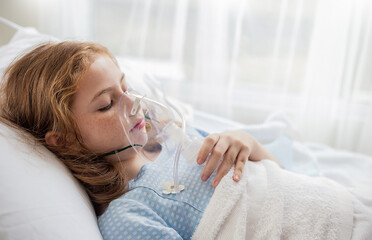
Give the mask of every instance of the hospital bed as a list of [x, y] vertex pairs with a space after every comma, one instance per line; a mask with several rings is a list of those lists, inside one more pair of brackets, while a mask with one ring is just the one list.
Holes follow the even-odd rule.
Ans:
[[[27, 139], [25, 135], [3, 124], [0, 124], [0, 239], [52, 239], [56, 240], [63, 239], [84, 239], [97, 240], [102, 239], [98, 228], [95, 214], [87, 195], [81, 186], [51, 152], [42, 146]], [[371, 157], [351, 152], [336, 150], [324, 145], [313, 143], [301, 142], [296, 134], [295, 128], [282, 113], [273, 113], [264, 123], [253, 125], [246, 125], [198, 111], [184, 103], [177, 102], [178, 106], [184, 111], [190, 125], [207, 132], [217, 132], [234, 129], [240, 129], [249, 132], [269, 148], [275, 149], [276, 140], [284, 136], [291, 141], [279, 147], [278, 156], [284, 158], [290, 151], [291, 157], [291, 162], [285, 164], [290, 170], [309, 175], [318, 175], [328, 177], [348, 188], [353, 188], [356, 194], [363, 196], [366, 211], [372, 214], [372, 161]], [[1, 75], [8, 64], [19, 54], [42, 41], [54, 40], [53, 37], [39, 33], [34, 29], [22, 27], [5, 21], [11, 27], [18, 30], [9, 43], [0, 47], [0, 71]], [[131, 72], [133, 78], [137, 78], [136, 74], [144, 74], [128, 67], [118, 58], [124, 71]], [[144, 91], [148, 91], [146, 83], [135, 81], [134, 85]], [[293, 150], [286, 149], [289, 145]]]

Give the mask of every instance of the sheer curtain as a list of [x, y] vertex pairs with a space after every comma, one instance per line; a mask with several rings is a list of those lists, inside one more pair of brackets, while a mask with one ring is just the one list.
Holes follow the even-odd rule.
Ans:
[[302, 111], [298, 114], [297, 118], [303, 133], [310, 139], [322, 139], [336, 147], [369, 152], [371, 154], [372, 146], [370, 142], [372, 135], [366, 136], [366, 132], [370, 129], [372, 124], [370, 115], [372, 102], [371, 73], [368, 66], [372, 58], [372, 41], [371, 34], [372, 22], [370, 1], [319, 1], [314, 21], [314, 29], [312, 34], [307, 66], [302, 85], [302, 89], [300, 93]]
[[107, 46], [115, 55], [124, 57], [127, 61], [155, 74], [164, 83], [169, 94], [190, 103], [197, 109], [245, 123], [261, 123], [269, 113], [275, 111], [284, 111], [297, 127], [303, 140], [324, 143], [337, 148], [372, 154], [372, 69], [370, 65], [372, 61], [372, 6], [369, 0], [269, 0], [265, 1], [253, 0], [122, 0], [62, 1], [52, 0], [60, 3], [58, 23], [63, 31], [57, 31], [47, 21], [51, 15], [40, 10], [41, 31], [54, 32], [56, 36], [67, 38], [75, 37], [97, 41]]

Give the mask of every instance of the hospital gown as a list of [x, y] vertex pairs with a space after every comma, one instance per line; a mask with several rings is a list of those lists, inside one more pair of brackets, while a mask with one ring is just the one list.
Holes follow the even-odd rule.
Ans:
[[[119, 198], [111, 202], [109, 206], [98, 220], [100, 230], [104, 239], [190, 239], [196, 228], [209, 201], [214, 191], [212, 184], [216, 171], [206, 182], [201, 181], [200, 176], [204, 165], [192, 164], [188, 164], [181, 158], [179, 166], [179, 180], [180, 184], [184, 185], [185, 189], [178, 194], [163, 194], [162, 183], [172, 181], [173, 166], [170, 160], [174, 158], [163, 150], [158, 159], [154, 162], [145, 164], [137, 175], [137, 177], [129, 182], [129, 188], [128, 192]], [[284, 137], [266, 146], [282, 163], [285, 168], [290, 168], [293, 161], [291, 161], [292, 156], [290, 150], [291, 141]], [[188, 135], [198, 134], [204, 137], [206, 133], [199, 131], [188, 129]]]
[[[179, 166], [179, 180], [180, 184], [184, 185], [185, 189], [178, 194], [163, 194], [162, 183], [172, 181], [173, 177], [173, 163], [169, 160], [174, 158], [163, 150], [156, 161], [145, 164], [137, 175], [137, 177], [129, 182], [129, 191], [119, 198], [111, 202], [109, 206], [101, 217], [99, 217], [99, 226], [104, 239], [190, 239], [197, 226], [208, 203], [214, 191], [212, 183], [215, 173], [204, 183], [200, 178], [203, 167], [196, 164], [191, 165], [185, 162], [181, 158]], [[192, 134], [199, 134], [195, 132]]]

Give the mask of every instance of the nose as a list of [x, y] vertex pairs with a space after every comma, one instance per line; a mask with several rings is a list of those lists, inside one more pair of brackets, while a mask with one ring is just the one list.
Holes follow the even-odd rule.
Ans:
[[120, 108], [126, 112], [129, 116], [133, 116], [136, 115], [140, 107], [140, 103], [143, 97], [135, 95], [128, 93], [128, 91], [125, 91], [120, 98]]

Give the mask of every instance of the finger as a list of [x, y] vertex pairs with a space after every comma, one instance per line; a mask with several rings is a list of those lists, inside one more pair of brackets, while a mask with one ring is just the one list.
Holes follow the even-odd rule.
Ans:
[[233, 176], [233, 180], [236, 182], [240, 181], [243, 170], [245, 165], [248, 160], [250, 154], [250, 150], [247, 148], [240, 151], [237, 157], [237, 162], [236, 160], [235, 167]]
[[202, 174], [202, 180], [205, 181], [207, 180], [217, 167], [219, 165], [220, 161], [228, 149], [229, 147], [229, 145], [225, 138], [220, 138], [220, 139], [216, 144], [213, 149], [208, 159], [206, 164], [203, 169]]
[[197, 161], [198, 164], [202, 164], [207, 160], [209, 153], [211, 153], [212, 150], [215, 145], [218, 141], [220, 137], [216, 134], [212, 134], [205, 138], [205, 139], [200, 149], [198, 154]]
[[218, 169], [215, 177], [213, 183], [213, 187], [217, 187], [217, 186], [223, 177], [224, 177], [234, 164], [236, 160], [239, 153], [239, 146], [238, 146], [232, 145], [234, 146], [230, 146], [230, 147], [224, 156], [224, 158]]

